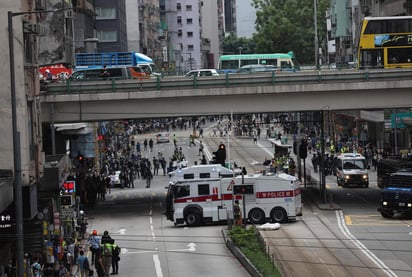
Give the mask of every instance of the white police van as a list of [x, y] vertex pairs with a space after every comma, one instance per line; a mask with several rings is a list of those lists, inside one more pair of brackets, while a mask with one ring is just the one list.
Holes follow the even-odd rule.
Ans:
[[346, 187], [349, 186], [358, 186], [366, 188], [369, 186], [369, 180], [368, 171], [369, 167], [366, 159], [363, 155], [356, 153], [344, 153], [339, 155], [336, 159], [336, 170], [337, 182], [338, 186]]

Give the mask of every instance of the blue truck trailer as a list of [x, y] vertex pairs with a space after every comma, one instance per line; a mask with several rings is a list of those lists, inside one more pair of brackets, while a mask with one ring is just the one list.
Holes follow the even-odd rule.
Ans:
[[75, 56], [75, 60], [76, 70], [80, 69], [91, 68], [103, 68], [104, 66], [109, 67], [132, 66], [137, 66], [141, 67], [144, 71], [152, 75], [156, 75], [155, 70], [155, 64], [151, 58], [141, 53], [133, 52], [102, 52], [100, 53], [77, 53]]
[[154, 64], [153, 60], [149, 57], [141, 53], [133, 52], [104, 52], [100, 53], [77, 53], [75, 56], [76, 67], [85, 66], [89, 66], [103, 67], [104, 65], [108, 66], [134, 66], [144, 64]]

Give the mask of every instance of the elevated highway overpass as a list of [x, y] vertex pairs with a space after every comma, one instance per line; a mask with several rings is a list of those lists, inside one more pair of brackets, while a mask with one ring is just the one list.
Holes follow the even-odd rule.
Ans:
[[317, 71], [309, 72], [224, 75], [194, 79], [182, 77], [169, 77], [146, 80], [74, 81], [58, 84], [51, 84], [41, 93], [42, 122], [83, 122], [137, 118], [146, 118], [225, 114], [232, 113], [236, 114], [266, 112], [339, 110], [401, 108], [412, 108], [412, 70], [394, 69], [396, 70], [344, 71]]

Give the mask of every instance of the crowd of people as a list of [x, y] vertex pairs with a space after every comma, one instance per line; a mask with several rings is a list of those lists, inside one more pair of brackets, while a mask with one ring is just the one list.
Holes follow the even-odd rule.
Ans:
[[[107, 193], [111, 193], [112, 188], [118, 187], [122, 189], [127, 188], [134, 188], [137, 180], [143, 180], [147, 188], [149, 188], [154, 177], [160, 175], [164, 176], [169, 172], [181, 167], [187, 166], [187, 161], [183, 153], [181, 146], [178, 145], [176, 135], [172, 136], [175, 149], [171, 157], [166, 158], [162, 152], [154, 153], [154, 139], [145, 137], [139, 139], [139, 137], [149, 133], [165, 132], [192, 129], [192, 122], [182, 119], [169, 122], [155, 121], [148, 121], [136, 122], [132, 121], [122, 122], [112, 122], [107, 124], [104, 145], [104, 155], [99, 169], [92, 164], [88, 170], [77, 170], [77, 172], [68, 178], [76, 181], [76, 192], [80, 198], [81, 203], [86, 208], [94, 208], [98, 200], [105, 200]], [[200, 123], [195, 123], [198, 130], [201, 130]], [[192, 146], [196, 144], [191, 139]]]
[[[98, 235], [97, 230], [94, 230], [88, 240], [90, 246], [91, 256], [91, 263], [93, 268], [96, 272], [98, 277], [106, 277], [110, 275], [115, 275], [119, 274], [119, 265], [121, 249], [120, 248], [111, 237], [106, 230], [101, 237]], [[83, 274], [89, 274], [89, 271], [93, 269], [87, 266], [85, 267], [84, 260], [83, 263], [79, 263], [79, 271]], [[87, 257], [83, 259], [87, 261]]]
[[[151, 180], [158, 175], [165, 175], [169, 172], [179, 167], [187, 166], [187, 161], [176, 138], [176, 146], [172, 155], [167, 159], [161, 151], [154, 155], [154, 140], [147, 136], [157, 132], [180, 131], [194, 128], [191, 121], [184, 119], [176, 119], [169, 121], [158, 121], [152, 120], [142, 121], [112, 122], [108, 123], [104, 144], [104, 154], [100, 167], [86, 160], [81, 167], [74, 168], [73, 173], [66, 179], [75, 181], [76, 186], [75, 193], [80, 199], [78, 215], [65, 232], [65, 236], [52, 235], [50, 250], [53, 259], [47, 258], [44, 253], [39, 252], [27, 253], [25, 257], [25, 271], [28, 276], [58, 277], [75, 276], [88, 276], [89, 272], [93, 271], [95, 276], [104, 276], [119, 274], [120, 249], [108, 235], [107, 231], [100, 237], [95, 230], [89, 235], [87, 229], [88, 225], [86, 211], [95, 208], [97, 202], [106, 200], [106, 196], [116, 185], [120, 188], [134, 188], [138, 179], [144, 180], [146, 187], [150, 187]], [[10, 266], [6, 268], [7, 276], [12, 276], [16, 272], [15, 261], [10, 261]], [[196, 123], [198, 131], [200, 123]], [[92, 257], [89, 262], [88, 256]]]

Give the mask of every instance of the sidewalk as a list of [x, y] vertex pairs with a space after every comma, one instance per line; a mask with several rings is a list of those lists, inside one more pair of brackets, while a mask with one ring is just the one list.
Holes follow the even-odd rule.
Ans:
[[[88, 243], [88, 238], [89, 234], [87, 231], [85, 234], [85, 238], [81, 239], [79, 245], [79, 251], [82, 250], [84, 251], [86, 257], [88, 258], [91, 270], [92, 269], [94, 269], [94, 264], [91, 263], [91, 253], [89, 250], [90, 245]], [[75, 263], [72, 267], [71, 270], [71, 275], [69, 276], [80, 276], [80, 272], [78, 272], [78, 265], [76, 260]], [[95, 276], [97, 275], [92, 275]]]

